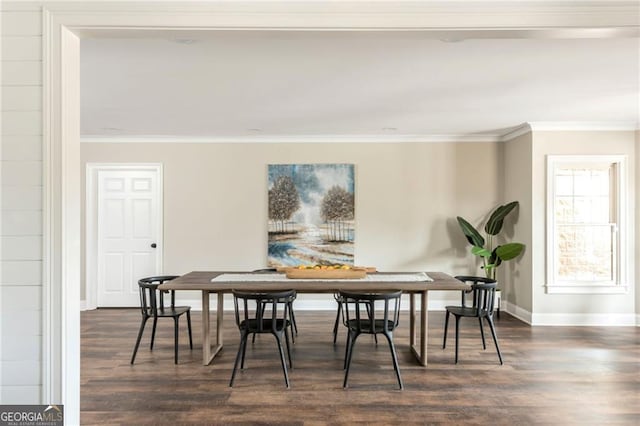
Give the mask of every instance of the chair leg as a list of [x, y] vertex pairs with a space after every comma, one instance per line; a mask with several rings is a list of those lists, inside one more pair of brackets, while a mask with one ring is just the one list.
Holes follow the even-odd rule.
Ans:
[[[245, 359], [246, 353], [246, 349], [248, 337], [248, 332], [242, 346], [242, 351], [241, 364], [240, 368], [243, 369], [244, 369]], [[255, 334], [257, 333], [254, 333], [253, 336], [255, 339]]]
[[179, 333], [179, 317], [174, 317], [174, 364], [178, 364]]
[[482, 341], [484, 351], [485, 349], [486, 351], [486, 345], [484, 331], [482, 319], [482, 317], [478, 317], [480, 329]]
[[346, 364], [345, 375], [343, 383], [343, 388], [347, 387], [349, 372], [354, 350], [355, 343], [357, 338], [360, 334], [355, 334], [350, 338], [351, 342], [349, 346], [348, 356], [346, 360]]
[[[295, 319], [294, 314], [292, 309], [292, 305], [293, 304], [289, 303], [289, 321], [291, 333], [291, 341], [294, 345], [295, 343], [295, 336], [293, 335], [297, 334], [297, 328], [295, 325]], [[288, 327], [285, 326], [285, 334]]]
[[153, 350], [155, 336], [156, 330], [157, 321], [157, 317], [154, 317], [153, 325], [152, 329], [152, 333], [150, 345], [150, 350]]
[[349, 355], [351, 347], [352, 342], [352, 338], [351, 331], [347, 330], [347, 338], [345, 348], [345, 354], [343, 366], [344, 371], [347, 367], [347, 362]]
[[[284, 331], [287, 353], [289, 361], [289, 368], [293, 368], [292, 364], [292, 360], [290, 347], [288, 329], [289, 328], [285, 327]], [[293, 340], [293, 330], [291, 330], [291, 336]]]
[[286, 387], [288, 388], [290, 387], [286, 364], [285, 357], [280, 337], [276, 334], [274, 334], [274, 335], [276, 339], [280, 355], [281, 362], [283, 370], [285, 381]]
[[[369, 304], [365, 304], [367, 313], [369, 319], [371, 319], [372, 314], [371, 313], [372, 306]], [[378, 342], [377, 335], [375, 332], [373, 335], [376, 346], [377, 346]]]
[[498, 355], [499, 356], [500, 364], [503, 365], [503, 361], [500, 349], [498, 343], [494, 325], [492, 318], [489, 316], [487, 317], [486, 317], [489, 324], [492, 335]]
[[[293, 308], [293, 302], [288, 302], [289, 307], [288, 305], [290, 315], [290, 319], [294, 330], [296, 335], [298, 334], [298, 329], [294, 311]], [[295, 343], [293, 336], [293, 331], [292, 334], [292, 341]]]
[[233, 385], [238, 367], [241, 357], [243, 357], [243, 348], [246, 347], [246, 343], [248, 336], [248, 334], [243, 332], [241, 335], [241, 339], [236, 358], [229, 386], [233, 388]]
[[450, 313], [449, 311], [446, 311], [445, 321], [444, 332], [443, 343], [442, 348], [443, 350], [446, 348], [446, 344], [448, 325]]
[[455, 316], [455, 364], [459, 363], [458, 362], [458, 358], [459, 338], [459, 321], [460, 317], [456, 315]]
[[333, 343], [335, 346], [337, 338], [338, 328], [342, 310], [342, 303], [338, 301], [338, 307], [333, 329]]
[[188, 311], [186, 312], [187, 316], [187, 320], [188, 330], [189, 337], [190, 349], [193, 349], [192, 330], [191, 324], [191, 320], [190, 311]]
[[134, 365], [134, 363], [141, 339], [147, 321], [149, 317], [145, 316], [144, 316], [140, 325], [140, 326], [137, 338], [132, 357], [130, 363]]
[[397, 378], [400, 390], [404, 389], [403, 388], [403, 383], [401, 377], [399, 368], [397, 355], [393, 341], [392, 334], [390, 333], [383, 333], [387, 339], [392, 357], [394, 368]]

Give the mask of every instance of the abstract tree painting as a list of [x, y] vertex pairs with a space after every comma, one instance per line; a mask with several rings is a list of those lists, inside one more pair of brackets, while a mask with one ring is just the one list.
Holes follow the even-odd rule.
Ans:
[[350, 164], [301, 164], [297, 165], [268, 165], [268, 266], [288, 266], [326, 264], [344, 264], [353, 265], [354, 255], [355, 186], [354, 181], [354, 166]]

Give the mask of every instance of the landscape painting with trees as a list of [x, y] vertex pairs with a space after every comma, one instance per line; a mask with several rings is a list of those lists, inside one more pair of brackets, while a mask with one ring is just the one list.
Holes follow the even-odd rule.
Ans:
[[298, 165], [268, 165], [268, 264], [273, 267], [278, 266], [318, 265], [342, 264], [353, 265], [354, 257], [354, 222], [355, 214], [354, 199], [355, 195], [354, 174], [354, 166], [350, 164], [302, 164]]

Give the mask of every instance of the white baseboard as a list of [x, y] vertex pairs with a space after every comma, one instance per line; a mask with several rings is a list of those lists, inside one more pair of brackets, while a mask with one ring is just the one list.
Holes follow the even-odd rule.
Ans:
[[532, 313], [526, 310], [503, 299], [501, 302], [501, 310], [508, 313], [513, 316], [530, 325], [534, 325], [532, 322]]
[[[605, 314], [578, 314], [566, 313], [536, 314], [528, 311], [503, 299], [501, 306], [501, 310], [532, 326], [640, 326], [640, 314], [619, 314], [615, 313]], [[332, 311], [336, 309], [336, 303], [331, 294], [319, 295], [299, 294], [294, 307], [298, 311]], [[459, 303], [457, 296], [456, 300], [430, 297], [428, 311], [443, 311], [446, 305]], [[201, 298], [187, 298], [177, 296], [176, 304], [191, 306], [193, 311], [202, 311], [202, 303]], [[225, 295], [224, 311], [233, 311], [233, 301], [231, 295]], [[408, 296], [403, 296], [401, 311], [409, 311], [409, 303]], [[80, 300], [80, 307], [82, 311], [90, 309], [87, 305], [86, 300]], [[210, 303], [211, 310], [216, 311], [216, 299], [212, 297]], [[420, 309], [420, 303], [418, 299], [416, 308]]]
[[588, 314], [534, 314], [532, 325], [543, 326], [638, 326], [638, 319], [636, 314], [622, 314], [610, 313], [606, 314], [594, 313]]
[[595, 313], [552, 313], [548, 314], [532, 313], [516, 305], [510, 303], [503, 300], [503, 310], [532, 326], [640, 326], [640, 315], [632, 314], [625, 314], [609, 313], [605, 314]]
[[86, 300], [80, 300], [80, 311], [86, 311], [87, 309], [87, 305]]

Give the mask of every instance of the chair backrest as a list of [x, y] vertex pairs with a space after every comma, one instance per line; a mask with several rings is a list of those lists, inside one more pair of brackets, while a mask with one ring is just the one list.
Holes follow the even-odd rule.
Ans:
[[[255, 331], [259, 333], [266, 332], [278, 332], [278, 325], [286, 326], [286, 322], [289, 317], [289, 303], [296, 295], [296, 290], [290, 290], [274, 292], [247, 292], [232, 290], [234, 297], [234, 308], [237, 327], [241, 327], [243, 323], [247, 324], [251, 323], [256, 329]], [[270, 312], [265, 314], [266, 310], [262, 307], [266, 308], [271, 307]], [[265, 328], [266, 325], [269, 329]]]
[[[455, 278], [461, 281], [471, 284], [472, 300], [472, 307], [477, 309], [480, 314], [482, 312], [488, 315], [492, 315], [494, 307], [495, 293], [497, 286], [497, 281], [489, 278], [470, 276], [456, 276]], [[466, 302], [465, 291], [462, 294], [462, 306], [466, 306]]]
[[[140, 300], [140, 304], [142, 315], [157, 314], [158, 309], [164, 309], [164, 291], [160, 291], [158, 290], [158, 286], [165, 282], [178, 278], [178, 276], [170, 275], [158, 276], [143, 278], [138, 281]], [[175, 291], [170, 291], [171, 297], [170, 303], [171, 308], [175, 307]], [[159, 304], [157, 295], [159, 293]]]
[[381, 293], [357, 293], [344, 291], [340, 291], [339, 295], [342, 300], [343, 306], [343, 322], [347, 327], [354, 326], [358, 333], [369, 333], [373, 334], [382, 330], [376, 329], [376, 323], [383, 324], [387, 331], [391, 332], [398, 326], [399, 322], [400, 303], [402, 291], [396, 291]]

